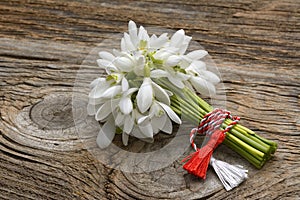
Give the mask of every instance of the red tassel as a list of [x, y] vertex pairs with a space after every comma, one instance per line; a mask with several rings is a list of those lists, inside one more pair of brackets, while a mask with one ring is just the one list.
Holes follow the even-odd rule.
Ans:
[[221, 130], [217, 130], [215, 131], [214, 131], [209, 140], [205, 146], [201, 148], [197, 148], [197, 151], [186, 157], [182, 162], [189, 161], [184, 164], [183, 168], [189, 172], [189, 173], [197, 176], [203, 179], [205, 179], [208, 166], [213, 152], [217, 147], [218, 145], [222, 143], [225, 138], [225, 133]]

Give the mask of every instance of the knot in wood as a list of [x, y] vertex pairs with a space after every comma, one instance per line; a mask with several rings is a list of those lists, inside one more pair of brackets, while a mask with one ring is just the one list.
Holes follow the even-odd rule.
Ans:
[[32, 121], [38, 125], [40, 129], [49, 130], [66, 129], [74, 126], [73, 116], [72, 111], [72, 98], [71, 96], [63, 95], [54, 95], [48, 97], [32, 106], [31, 110], [30, 111], [30, 117]]

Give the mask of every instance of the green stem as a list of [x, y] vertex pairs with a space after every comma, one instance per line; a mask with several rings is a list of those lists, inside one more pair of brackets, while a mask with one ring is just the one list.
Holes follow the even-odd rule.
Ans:
[[223, 143], [241, 155], [252, 164], [257, 168], [260, 169], [262, 167], [262, 163], [254, 157], [249, 153], [233, 142], [229, 139], [225, 139]]
[[[229, 133], [226, 133], [226, 137], [223, 143], [228, 146], [238, 153], [246, 159], [256, 167], [261, 168], [277, 149], [277, 143], [274, 142], [261, 137], [251, 130], [239, 124], [233, 126]], [[198, 125], [198, 124], [205, 115], [213, 110], [213, 107], [206, 102], [193, 92], [187, 88], [185, 88], [182, 90], [176, 87], [172, 84], [166, 79], [160, 79], [155, 81], [163, 87], [171, 91], [175, 94], [171, 98], [171, 108], [179, 115], [184, 116], [189, 121]], [[227, 125], [233, 121], [227, 118], [222, 125], [222, 128], [226, 128]]]
[[[255, 148], [256, 149], [264, 153], [268, 153], [270, 151], [269, 147], [261, 144], [251, 138], [250, 137], [249, 135], [245, 134], [244, 134], [233, 128], [230, 130], [230, 134], [231, 133], [240, 139], [248, 144], [249, 144]], [[222, 128], [224, 128], [225, 129], [229, 123], [226, 123], [226, 120], [225, 123], [222, 124]]]

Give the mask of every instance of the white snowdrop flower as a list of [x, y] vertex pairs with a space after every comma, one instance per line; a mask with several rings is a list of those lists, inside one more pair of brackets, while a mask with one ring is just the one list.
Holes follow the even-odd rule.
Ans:
[[190, 82], [197, 91], [202, 94], [207, 96], [214, 95], [216, 94], [216, 90], [214, 85], [210, 82], [200, 77], [194, 77], [194, 76], [189, 79]]
[[144, 78], [143, 82], [138, 92], [136, 97], [137, 99], [137, 106], [139, 109], [141, 113], [143, 113], [147, 111], [150, 107], [152, 103], [153, 99], [153, 93], [152, 84], [151, 86], [152, 81], [151, 79], [146, 77], [147, 78]]
[[129, 86], [128, 82], [126, 78], [123, 78], [122, 83], [122, 93], [119, 104], [120, 111], [125, 115], [129, 115], [132, 112], [133, 108], [133, 104], [131, 100], [131, 95], [139, 89], [137, 88], [129, 88]]
[[176, 53], [178, 50], [177, 48], [173, 47], [167, 47], [160, 49], [158, 51], [157, 50], [153, 56], [155, 59], [164, 61], [165, 60], [169, 57], [173, 55], [174, 55], [178, 54]]
[[170, 42], [170, 46], [175, 47], [179, 49], [184, 41], [185, 33], [183, 29], [178, 30], [174, 35], [173, 33], [173, 36], [171, 38]]
[[[165, 104], [155, 100], [152, 104], [150, 109], [148, 115], [140, 116], [137, 121], [139, 126], [139, 128], [142, 132], [146, 130], [142, 127], [146, 125], [147, 129], [147, 130], [151, 130], [153, 131], [152, 136], [156, 134], [160, 131], [162, 131], [166, 133], [172, 133], [172, 124], [171, 120], [178, 124], [182, 124], [180, 119], [177, 115], [169, 106]], [[151, 125], [151, 128], [147, 127]]]
[[93, 105], [95, 105], [99, 104], [104, 103], [103, 100], [103, 93], [110, 87], [113, 82], [113, 80], [108, 81], [104, 78], [96, 78], [90, 85], [91, 88], [92, 86], [92, 89], [89, 95], [89, 103]]
[[109, 74], [113, 71], [118, 71], [117, 67], [116, 66], [111, 63], [113, 62], [103, 59], [98, 59], [97, 62], [98, 66], [103, 69], [105, 69], [105, 71]]
[[143, 26], [140, 26], [138, 29], [134, 21], [129, 21], [128, 26], [128, 30], [129, 34], [125, 33], [124, 34], [123, 38], [121, 40], [121, 50], [124, 52], [132, 52], [141, 50], [145, 50], [154, 51], [158, 49], [163, 47], [167, 43], [169, 38], [168, 37], [166, 32], [158, 37], [155, 35], [149, 36], [147, 32]]
[[147, 32], [142, 25], [141, 27], [140, 25], [138, 36], [139, 41], [138, 46], [140, 49], [144, 49], [148, 47], [150, 38]]
[[183, 89], [185, 86], [184, 81], [185, 81], [189, 79], [189, 75], [184, 74], [178, 71], [170, 70], [162, 70], [159, 69], [151, 71], [150, 76], [153, 78], [161, 78], [165, 77], [174, 85], [179, 88]]
[[188, 65], [189, 66], [184, 69], [188, 72], [190, 72], [195, 74], [199, 74], [203, 71], [206, 70], [206, 66], [205, 62], [204, 62], [200, 60], [196, 60], [194, 61], [193, 61]]
[[200, 62], [200, 59], [202, 59], [208, 54], [207, 51], [203, 50], [196, 50], [191, 52], [186, 55], [181, 55], [182, 60], [181, 63], [181, 67], [185, 69], [185, 68], [189, 67], [193, 62], [194, 64], [194, 65], [198, 66], [200, 64], [202, 67], [203, 63]]
[[130, 133], [130, 135], [131, 135], [137, 138], [144, 140], [144, 139], [151, 140], [153, 139], [153, 130], [150, 121], [149, 117], [144, 115], [141, 113], [136, 109], [134, 109], [132, 113], [132, 119], [134, 120], [134, 124]]
[[152, 35], [149, 42], [149, 50], [152, 51], [162, 48], [168, 41], [168, 38], [167, 33], [164, 33], [158, 37], [156, 35]]
[[154, 93], [155, 99], [167, 105], [170, 105], [170, 100], [169, 95], [165, 89], [164, 89], [160, 86], [154, 82], [152, 80], [151, 85], [152, 83], [152, 88]]
[[181, 124], [181, 120], [180, 119], [177, 115], [170, 107], [165, 104], [159, 102], [155, 102], [152, 107], [154, 107], [152, 113], [150, 110], [149, 116], [151, 119], [151, 123], [154, 134], [158, 133], [160, 131], [170, 134], [172, 133], [172, 124], [171, 120], [178, 124]]
[[181, 60], [181, 57], [176, 55], [172, 55], [168, 57], [165, 62], [164, 65], [168, 67], [172, 67], [177, 65]]
[[102, 104], [98, 110], [95, 115], [95, 119], [98, 121], [102, 121], [102, 122], [107, 120], [107, 117], [113, 113], [117, 107], [119, 102], [119, 101], [114, 99], [112, 100], [108, 100], [104, 103]]
[[112, 114], [107, 121], [101, 127], [99, 132], [97, 136], [96, 142], [99, 147], [103, 149], [104, 148], [108, 147], [111, 143], [115, 135], [116, 129], [116, 128], [115, 124], [114, 119]]
[[204, 50], [196, 50], [194, 51], [193, 51], [187, 54], [185, 57], [191, 59], [193, 62], [193, 60], [197, 60], [201, 59], [207, 55], [208, 55], [208, 52]]
[[141, 113], [145, 113], [149, 109], [153, 102], [154, 98], [166, 104], [166, 105], [170, 105], [170, 100], [169, 96], [165, 90], [157, 84], [152, 81], [151, 78], [147, 77], [145, 78], [144, 78], [143, 82], [138, 92], [136, 97], [137, 99], [137, 106], [139, 110]]
[[100, 52], [99, 53], [99, 57], [105, 60], [112, 62], [115, 58], [116, 57], [112, 54], [106, 51], [102, 51]]
[[186, 36], [184, 30], [182, 29], [180, 30], [179, 30], [171, 37], [170, 44], [171, 47], [175, 47], [177, 49], [177, 53], [180, 53], [178, 54], [183, 55], [187, 49], [190, 41], [192, 38], [188, 36]]
[[197, 76], [213, 84], [214, 85], [218, 84], [220, 81], [219, 77], [215, 74], [212, 72], [206, 70], [206, 66], [204, 62], [200, 61], [193, 61], [190, 65], [190, 66], [185, 69], [186, 72], [192, 76], [190, 77], [196, 76], [197, 78]]
[[138, 41], [137, 27], [134, 21], [130, 20], [128, 24], [128, 30], [131, 41], [133, 45], [137, 48], [139, 40]]
[[116, 58], [113, 62], [113, 64], [117, 67], [118, 71], [127, 72], [129, 72], [133, 70], [134, 64], [132, 60], [133, 59], [131, 59], [127, 57], [123, 56], [121, 57], [116, 57]]

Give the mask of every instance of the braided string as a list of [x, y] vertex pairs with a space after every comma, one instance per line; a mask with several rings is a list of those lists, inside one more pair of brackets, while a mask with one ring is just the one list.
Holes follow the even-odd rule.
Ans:
[[[248, 177], [248, 170], [243, 169], [243, 167], [238, 165], [231, 165], [225, 162], [215, 159], [212, 155], [214, 150], [218, 145], [222, 143], [225, 138], [226, 133], [231, 130], [232, 127], [237, 124], [240, 118], [232, 115], [229, 111], [220, 109], [216, 109], [204, 116], [197, 128], [193, 128], [190, 133], [190, 142], [195, 151], [181, 161], [187, 163], [182, 167], [190, 173], [203, 179], [207, 178], [206, 177], [207, 168], [209, 164], [213, 167], [217, 175], [227, 191], [228, 191], [239, 185], [241, 183]], [[206, 135], [208, 140], [206, 144], [202, 148], [197, 148], [194, 139], [197, 134]], [[224, 130], [220, 129], [226, 118], [233, 120], [230, 124], [228, 124]]]
[[199, 150], [194, 141], [194, 139], [197, 133], [201, 135], [205, 135], [210, 136], [215, 130], [220, 129], [221, 126], [227, 117], [233, 121], [231, 123], [227, 125], [227, 127], [221, 131], [225, 134], [230, 131], [232, 127], [238, 123], [240, 119], [240, 117], [236, 116], [232, 116], [230, 111], [225, 110], [217, 108], [211, 112], [205, 115], [197, 128], [193, 128], [190, 133], [190, 141], [191, 145], [195, 151]]

